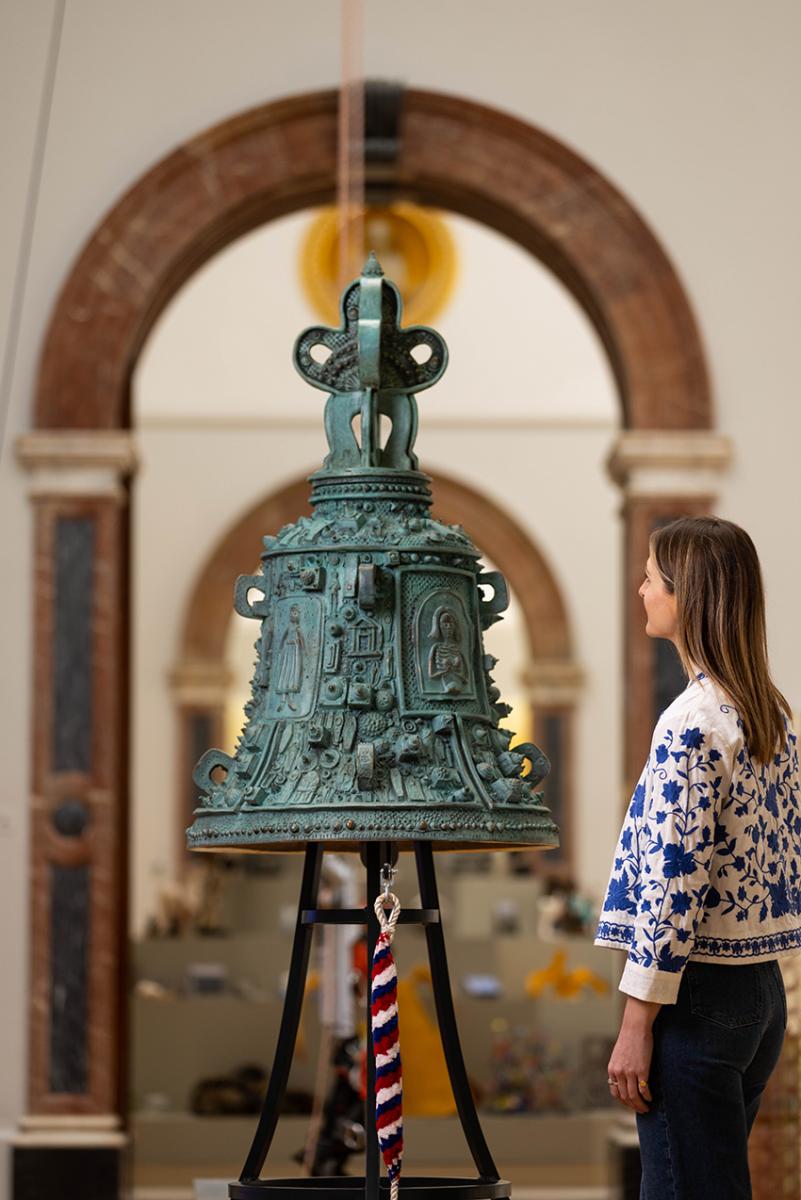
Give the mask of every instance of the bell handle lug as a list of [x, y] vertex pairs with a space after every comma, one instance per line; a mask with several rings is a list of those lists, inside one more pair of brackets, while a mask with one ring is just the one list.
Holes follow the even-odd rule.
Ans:
[[481, 572], [477, 577], [477, 584], [479, 588], [486, 585], [492, 587], [493, 594], [490, 600], [480, 599], [479, 608], [483, 622], [494, 623], [509, 606], [509, 593], [507, 581], [500, 571]]
[[[237, 578], [234, 590], [234, 609], [240, 615], [247, 618], [260, 618], [266, 615], [267, 609], [266, 579], [263, 574], [257, 575], [241, 575]], [[254, 589], [262, 593], [262, 598], [252, 603], [248, 598], [249, 592]]]
[[358, 575], [357, 596], [359, 606], [364, 610], [370, 611], [375, 608], [376, 600], [376, 567], [374, 563], [360, 563], [358, 567]]
[[375, 749], [373, 744], [368, 742], [359, 742], [356, 747], [355, 754], [357, 783], [361, 790], [367, 791], [374, 787], [375, 771]]
[[535, 787], [549, 774], [551, 765], [549, 760], [542, 750], [532, 743], [517, 743], [513, 748], [513, 753], [518, 754], [531, 765], [528, 775], [520, 776], [525, 784]]
[[211, 774], [214, 769], [219, 767], [230, 773], [234, 766], [234, 759], [219, 749], [209, 749], [203, 754], [194, 767], [192, 775], [193, 781], [201, 791], [207, 794], [219, 785], [212, 779]]

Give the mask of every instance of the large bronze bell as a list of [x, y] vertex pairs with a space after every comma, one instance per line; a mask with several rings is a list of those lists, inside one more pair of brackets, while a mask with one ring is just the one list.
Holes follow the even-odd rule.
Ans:
[[203, 754], [194, 771], [200, 795], [187, 841], [193, 849], [301, 850], [310, 841], [352, 850], [370, 841], [392, 842], [401, 849], [425, 840], [444, 850], [558, 845], [558, 832], [536, 788], [548, 771], [547, 758], [531, 743], [509, 747], [513, 735], [498, 724], [508, 711], [491, 679], [495, 659], [483, 651], [482, 634], [508, 606], [507, 587], [499, 572], [481, 572], [478, 551], [461, 527], [444, 524], [431, 517], [430, 479], [419, 470], [414, 448], [418, 417], [415, 394], [437, 382], [448, 364], [445, 342], [425, 326], [400, 329], [401, 299], [371, 254], [361, 277], [343, 293], [341, 328], [310, 328], [297, 340], [293, 359], [304, 380], [329, 393], [324, 413], [329, 452], [322, 468], [311, 476], [313, 514], [264, 539], [261, 571], [237, 579], [234, 603], [237, 613], [261, 621], [256, 667], [243, 730], [233, 757], [214, 749]]

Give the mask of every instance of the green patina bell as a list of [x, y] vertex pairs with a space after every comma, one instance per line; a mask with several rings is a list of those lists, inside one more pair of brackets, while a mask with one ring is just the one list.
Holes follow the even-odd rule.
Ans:
[[[511, 733], [498, 725], [508, 711], [490, 677], [496, 659], [484, 652], [481, 632], [499, 619], [509, 600], [503, 576], [480, 570], [479, 553], [461, 527], [442, 524], [431, 516], [430, 479], [419, 470], [414, 448], [418, 417], [415, 393], [435, 384], [447, 367], [447, 349], [441, 336], [426, 327], [400, 328], [401, 298], [371, 254], [360, 279], [344, 290], [340, 329], [311, 328], [299, 336], [293, 356], [306, 382], [329, 393], [324, 420], [330, 450], [322, 468], [311, 476], [313, 514], [264, 539], [261, 572], [237, 579], [234, 603], [237, 613], [261, 621], [256, 668], [244, 728], [233, 757], [214, 749], [203, 754], [193, 774], [201, 793], [187, 841], [195, 849], [301, 850], [311, 840], [347, 850], [367, 841], [431, 841], [438, 850], [558, 845], [558, 832], [536, 788], [548, 771], [547, 758], [531, 743], [510, 748]], [[485, 599], [479, 585], [491, 587], [491, 599]]]

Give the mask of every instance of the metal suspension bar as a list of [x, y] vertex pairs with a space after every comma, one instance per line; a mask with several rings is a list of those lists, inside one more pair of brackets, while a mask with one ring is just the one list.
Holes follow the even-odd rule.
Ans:
[[[426, 939], [437, 1018], [443, 1050], [459, 1118], [472, 1156], [482, 1181], [497, 1182], [500, 1176], [483, 1134], [475, 1107], [461, 1048], [455, 1015], [448, 971], [442, 921], [425, 925]], [[423, 909], [440, 909], [433, 859], [433, 850], [430, 842], [414, 842], [414, 848], [421, 902]]]
[[[367, 925], [370, 918], [371, 909], [364, 909], [320, 909], [307, 911], [303, 915], [304, 923], [313, 925], [320, 924]], [[402, 910], [398, 920], [398, 924], [426, 924], [439, 921], [439, 913], [435, 910], [411, 908]]]

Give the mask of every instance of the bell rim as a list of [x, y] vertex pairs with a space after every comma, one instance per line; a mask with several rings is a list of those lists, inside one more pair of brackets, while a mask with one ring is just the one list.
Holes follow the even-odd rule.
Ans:
[[391, 843], [398, 851], [412, 853], [417, 842], [431, 842], [434, 853], [444, 853], [549, 851], [559, 849], [560, 845], [558, 838], [552, 841], [512, 842], [502, 840], [492, 841], [447, 841], [424, 834], [411, 838], [405, 837], [399, 838], [375, 835], [362, 837], [358, 840], [333, 840], [329, 838], [309, 836], [306, 840], [298, 842], [286, 841], [245, 843], [240, 840], [234, 844], [190, 844], [187, 848], [191, 853], [229, 856], [235, 854], [304, 854], [309, 843], [319, 844], [326, 850], [338, 854], [347, 853], [360, 854], [365, 843]]

